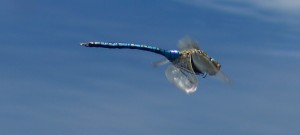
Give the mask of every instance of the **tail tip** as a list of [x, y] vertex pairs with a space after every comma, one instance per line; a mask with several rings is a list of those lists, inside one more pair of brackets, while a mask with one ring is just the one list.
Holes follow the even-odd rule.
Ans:
[[84, 43], [80, 43], [81, 46], [89, 46], [90, 43], [86, 42]]

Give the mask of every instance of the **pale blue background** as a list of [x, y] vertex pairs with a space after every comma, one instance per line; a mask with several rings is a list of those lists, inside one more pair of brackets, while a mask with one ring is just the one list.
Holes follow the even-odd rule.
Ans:
[[[243, 1], [229, 0], [88, 0], [81, 1], [47, 0], [42, 1], [34, 0], [0, 0], [0, 46], [0, 135], [156, 135], [161, 134], [184, 135], [298, 135], [300, 131], [300, 97], [300, 46], [300, 2], [291, 0], [274, 0], [270, 1], [248, 0]], [[96, 41], [103, 41], [124, 42], [146, 44], [169, 49], [176, 49], [177, 40], [187, 35], [193, 37], [201, 43], [201, 48], [216, 59], [222, 64], [222, 69], [234, 82], [233, 86], [226, 85], [216, 79], [209, 77], [199, 80], [199, 87], [197, 92], [191, 95], [187, 95], [168, 82], [164, 75], [165, 66], [157, 68], [152, 68], [151, 63], [162, 59], [162, 57], [152, 53], [134, 50], [114, 50], [94, 48], [87, 48], [79, 46], [79, 42]]]

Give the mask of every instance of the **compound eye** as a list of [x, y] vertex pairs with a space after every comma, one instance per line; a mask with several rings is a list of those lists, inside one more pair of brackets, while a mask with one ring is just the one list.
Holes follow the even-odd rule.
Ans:
[[210, 57], [210, 61], [213, 63], [216, 68], [220, 69], [221, 67], [221, 66], [215, 59], [211, 58]]

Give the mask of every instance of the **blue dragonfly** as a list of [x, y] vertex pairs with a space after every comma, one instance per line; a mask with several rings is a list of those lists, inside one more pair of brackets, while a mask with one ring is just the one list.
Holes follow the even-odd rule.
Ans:
[[165, 63], [171, 62], [172, 63], [167, 69], [165, 73], [167, 79], [177, 87], [182, 90], [189, 94], [195, 92], [198, 86], [198, 82], [197, 75], [202, 76], [204, 79], [208, 75], [212, 76], [216, 76], [226, 82], [229, 82], [229, 79], [220, 71], [221, 65], [213, 58], [208, 56], [207, 53], [200, 49], [197, 42], [190, 38], [186, 37], [179, 41], [178, 46], [179, 50], [167, 50], [160, 48], [146, 45], [138, 44], [125, 43], [107, 42], [89, 42], [81, 43], [80, 46], [91, 47], [109, 48], [126, 49], [135, 49], [147, 51], [162, 55], [167, 59], [157, 63], [154, 65], [161, 65]]

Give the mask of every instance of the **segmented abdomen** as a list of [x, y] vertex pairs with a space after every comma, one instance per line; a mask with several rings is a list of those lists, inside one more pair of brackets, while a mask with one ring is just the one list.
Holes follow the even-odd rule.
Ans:
[[86, 43], [81, 43], [82, 46], [91, 47], [111, 48], [122, 49], [135, 49], [147, 51], [152, 52], [165, 56], [168, 60], [173, 61], [179, 57], [179, 52], [176, 50], [166, 50], [156, 47], [145, 45], [138, 44], [124, 43], [105, 42], [88, 42]]

